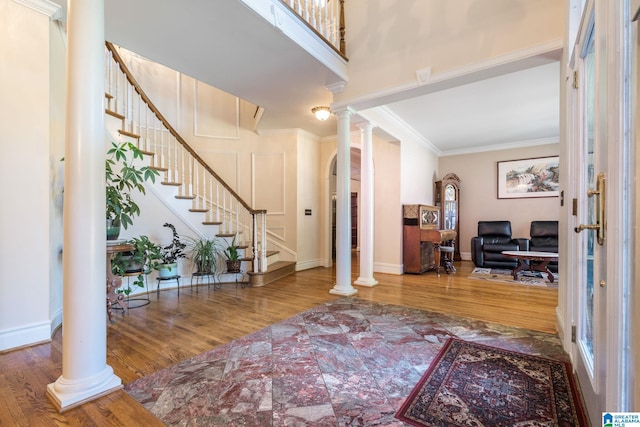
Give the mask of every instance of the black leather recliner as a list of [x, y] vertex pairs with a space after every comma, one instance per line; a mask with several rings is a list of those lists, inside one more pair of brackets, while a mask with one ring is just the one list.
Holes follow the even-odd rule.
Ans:
[[512, 238], [512, 230], [510, 221], [478, 221], [478, 236], [471, 238], [471, 252], [472, 260], [477, 267], [488, 268], [514, 269], [518, 264], [518, 259], [508, 257], [502, 254], [502, 251], [525, 251], [529, 250], [529, 239], [516, 239]]
[[[558, 221], [532, 221], [530, 227], [530, 250], [532, 251], [558, 253]], [[558, 272], [558, 261], [553, 261], [548, 264], [549, 271]]]

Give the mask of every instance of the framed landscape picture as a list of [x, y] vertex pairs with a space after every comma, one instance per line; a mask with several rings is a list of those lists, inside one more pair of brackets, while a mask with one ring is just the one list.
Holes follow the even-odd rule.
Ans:
[[497, 162], [498, 199], [519, 198], [550, 197], [555, 197], [559, 196], [559, 156], [553, 156], [549, 157], [544, 157]]

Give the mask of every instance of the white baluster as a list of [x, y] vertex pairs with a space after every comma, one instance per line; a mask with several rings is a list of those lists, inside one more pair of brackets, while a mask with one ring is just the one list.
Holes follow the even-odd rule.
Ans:
[[252, 244], [253, 272], [256, 273], [259, 271], [259, 266], [258, 264], [259, 262], [257, 245], [258, 239], [258, 224], [256, 214], [253, 214], [252, 219], [252, 225], [253, 229], [252, 238], [253, 241]]
[[260, 249], [261, 253], [260, 266], [260, 272], [267, 272], [267, 259], [266, 254], [267, 254], [266, 231], [266, 213], [261, 213], [262, 222], [261, 233], [262, 234], [260, 244], [261, 248]]

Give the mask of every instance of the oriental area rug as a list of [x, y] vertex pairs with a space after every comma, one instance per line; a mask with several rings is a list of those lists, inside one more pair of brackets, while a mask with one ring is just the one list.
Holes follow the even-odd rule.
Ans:
[[340, 297], [233, 341], [227, 343], [125, 385], [125, 391], [168, 426], [406, 426], [395, 414], [450, 337], [564, 361], [569, 360], [556, 335], [406, 307], [377, 303], [360, 299]]
[[570, 364], [452, 338], [446, 344], [396, 414], [398, 419], [415, 426], [474, 426], [478, 427], [529, 426], [588, 426], [579, 395], [574, 384]]
[[538, 272], [529, 272], [525, 271], [519, 274], [517, 280], [513, 280], [512, 270], [506, 269], [484, 268], [476, 267], [467, 278], [471, 279], [491, 281], [510, 284], [516, 284], [528, 286], [536, 286], [553, 288], [557, 288], [558, 277], [557, 273], [554, 273], [554, 283], [550, 282]]

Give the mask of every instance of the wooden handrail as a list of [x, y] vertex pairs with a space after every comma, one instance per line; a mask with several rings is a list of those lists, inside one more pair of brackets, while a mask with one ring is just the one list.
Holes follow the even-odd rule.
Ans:
[[246, 210], [253, 215], [267, 211], [254, 209], [247, 203], [198, 155], [171, 125], [159, 111], [142, 89], [128, 68], [112, 43], [107, 41], [106, 44], [107, 49], [112, 53], [114, 59], [129, 82], [147, 105], [151, 111], [171, 134], [198, 163], [209, 173], [235, 198], [239, 201]]

